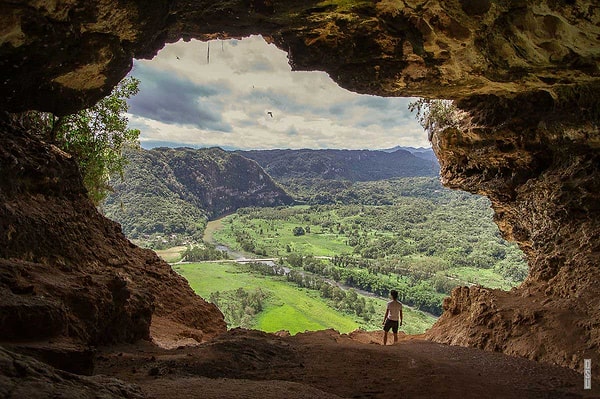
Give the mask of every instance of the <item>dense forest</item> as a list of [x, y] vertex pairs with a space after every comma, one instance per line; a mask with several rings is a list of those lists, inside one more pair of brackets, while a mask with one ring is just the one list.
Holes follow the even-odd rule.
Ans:
[[[123, 179], [111, 182], [115, 191], [109, 195], [102, 206], [104, 213], [121, 224], [126, 235], [140, 244], [156, 249], [183, 244], [200, 239], [207, 220], [232, 212], [241, 207], [250, 206], [266, 207], [291, 204], [296, 200], [313, 199], [321, 203], [331, 203], [330, 198], [356, 181], [412, 176], [435, 176], [439, 170], [430, 150], [416, 150], [417, 157], [404, 149], [394, 149], [389, 152], [379, 151], [323, 150], [281, 150], [230, 152], [217, 148], [200, 149], [182, 148], [158, 148], [151, 150], [127, 150]], [[353, 201], [351, 197], [361, 198], [363, 194], [350, 192], [346, 198], [338, 197], [339, 201]], [[277, 176], [276, 183], [258, 162]]]
[[[457, 285], [481, 284], [488, 287], [507, 289], [518, 284], [526, 277], [528, 270], [520, 250], [503, 239], [493, 221], [489, 201], [485, 198], [444, 188], [437, 179], [438, 167], [428, 150], [413, 153], [400, 149], [395, 151], [287, 150], [227, 152], [217, 148], [199, 150], [162, 148], [149, 151], [130, 152], [124, 183], [115, 186], [116, 192], [103, 205], [107, 215], [122, 223], [125, 234], [154, 249], [190, 243], [182, 255], [187, 262], [225, 259], [228, 254], [209, 243], [201, 243], [206, 221], [228, 213], [213, 238], [232, 249], [279, 259], [277, 268], [256, 264], [251, 269], [256, 273], [277, 275], [285, 268], [285, 278], [300, 287], [316, 291], [335, 308], [352, 313], [370, 325], [373, 312], [366, 301], [350, 306], [346, 297], [349, 287], [370, 295], [385, 297], [390, 289], [398, 289], [404, 303], [435, 315], [441, 314], [442, 299]], [[259, 291], [247, 294], [249, 314], [258, 312], [264, 297]], [[241, 324], [244, 313], [229, 305], [230, 318]], [[215, 301], [231, 303], [231, 299], [214, 297]]]
[[[353, 204], [372, 205], [392, 205], [407, 198], [415, 198], [434, 199], [444, 197], [450, 190], [442, 186], [438, 178], [424, 177], [410, 177], [406, 178], [398, 178], [375, 181], [359, 182], [354, 182], [346, 180], [329, 180], [318, 178], [301, 178], [279, 179], [281, 186], [300, 203], [313, 205], [326, 204], [332, 204], [349, 205]], [[468, 198], [471, 195], [464, 193]]]

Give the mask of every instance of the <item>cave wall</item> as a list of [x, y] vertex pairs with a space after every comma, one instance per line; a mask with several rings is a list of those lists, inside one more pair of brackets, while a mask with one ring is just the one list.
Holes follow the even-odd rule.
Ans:
[[[430, 339], [440, 342], [483, 348], [581, 369], [586, 357], [599, 362], [600, 334], [600, 289], [597, 284], [600, 279], [600, 174], [599, 130], [596, 116], [583, 114], [588, 110], [600, 110], [600, 97], [579, 93], [575, 89], [571, 97], [558, 100], [527, 97], [525, 105], [511, 109], [509, 104], [500, 104], [496, 98], [480, 99], [460, 128], [446, 130], [434, 135], [432, 143], [440, 161], [442, 182], [447, 186], [485, 195], [491, 199], [495, 220], [506, 239], [517, 242], [527, 256], [530, 268], [529, 275], [520, 287], [509, 292], [471, 287], [458, 287], [444, 303], [445, 313], [427, 334]], [[513, 104], [524, 100], [515, 98]], [[495, 122], [502, 119], [501, 127]], [[483, 104], [490, 102], [496, 106]]]
[[[64, 113], [76, 110], [102, 97], [129, 71], [133, 57], [151, 58], [167, 41], [237, 37], [259, 32], [286, 52], [295, 70], [324, 70], [344, 88], [373, 95], [443, 97], [457, 100], [467, 117], [459, 129], [448, 129], [433, 136], [433, 144], [442, 166], [442, 179], [445, 185], [490, 196], [501, 233], [518, 243], [528, 256], [531, 272], [523, 286], [508, 293], [478, 288], [458, 288], [445, 303], [446, 312], [427, 336], [433, 340], [500, 351], [581, 369], [581, 357], [592, 357], [598, 365], [599, 340], [598, 249], [598, 179], [600, 55], [600, 5], [590, 0], [561, 2], [553, 0], [443, 1], [393, 0], [344, 2], [247, 0], [205, 1], [109, 2], [39, 0], [0, 3], [0, 109], [11, 112], [33, 109]], [[2, 244], [3, 272], [12, 288], [3, 297], [22, 296], [38, 270], [53, 268], [67, 276], [94, 274], [89, 270], [122, 270], [121, 261], [133, 277], [143, 268], [157, 268], [147, 274], [169, 275], [175, 287], [185, 287], [153, 256], [128, 244], [117, 226], [101, 218], [83, 199], [80, 186], [62, 192], [56, 188], [53, 161], [67, 162], [63, 156], [28, 133], [4, 127], [1, 135], [13, 137], [11, 151], [4, 151], [3, 177], [26, 159], [33, 177], [18, 176], [1, 186], [4, 217], [0, 226]], [[117, 320], [125, 312], [135, 336], [144, 336], [151, 304], [167, 304], [141, 298], [158, 293], [131, 280], [128, 300], [115, 303], [112, 311]], [[51, 215], [56, 206], [68, 210], [70, 235], [61, 234], [62, 224]], [[25, 251], [32, 237], [47, 243], [49, 253]], [[77, 177], [72, 166], [59, 173], [67, 188]], [[93, 287], [111, 298], [110, 287], [124, 284], [117, 279]], [[70, 306], [64, 299], [78, 287], [73, 286], [56, 295], [61, 306]], [[62, 328], [65, 315], [57, 310], [56, 330]], [[76, 254], [78, 262], [68, 262], [63, 252]], [[95, 265], [93, 269], [73, 268], [74, 263]], [[34, 212], [31, 217], [13, 216], [26, 211]], [[81, 330], [95, 330], [95, 320]], [[48, 192], [35, 188], [43, 181]], [[76, 250], [70, 251], [73, 238], [78, 242]], [[83, 239], [88, 233], [95, 237], [91, 242]], [[89, 251], [95, 245], [103, 251]]]
[[[217, 308], [195, 295], [185, 280], [152, 251], [139, 248], [128, 241], [121, 231], [120, 225], [103, 217], [88, 198], [76, 163], [72, 157], [51, 144], [46, 143], [3, 115], [0, 119], [0, 296], [0, 342], [59, 341], [64, 338], [69, 342], [81, 345], [94, 345], [150, 339], [150, 323], [164, 324], [164, 319], [169, 320], [171, 341], [190, 338], [200, 342], [225, 331], [223, 316]], [[164, 331], [157, 331], [152, 338], [162, 338]]]

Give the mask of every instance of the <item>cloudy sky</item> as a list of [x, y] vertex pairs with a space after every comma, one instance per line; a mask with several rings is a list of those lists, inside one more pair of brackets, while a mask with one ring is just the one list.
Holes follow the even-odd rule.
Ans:
[[140, 129], [142, 145], [147, 148], [159, 145], [204, 147], [219, 146], [227, 149], [322, 148], [357, 149], [382, 149], [397, 146], [429, 147], [426, 135], [406, 106], [411, 99], [397, 98], [385, 98], [355, 94], [339, 87], [324, 72], [292, 72], [287, 62], [286, 53], [267, 43], [259, 35], [241, 40], [210, 41], [210, 59], [206, 60], [209, 43], [194, 41], [169, 44], [152, 60], [136, 60], [131, 75], [141, 80], [140, 93], [129, 101], [129, 115], [130, 127]]

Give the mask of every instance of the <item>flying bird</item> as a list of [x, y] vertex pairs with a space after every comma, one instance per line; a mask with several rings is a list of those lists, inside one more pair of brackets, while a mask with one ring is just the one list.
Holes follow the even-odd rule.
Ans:
[[175, 57], [177, 58], [175, 59], [180, 60], [180, 57], [178, 56]]
[[273, 113], [271, 111], [267, 111], [267, 114], [270, 115], [271, 118], [273, 118]]

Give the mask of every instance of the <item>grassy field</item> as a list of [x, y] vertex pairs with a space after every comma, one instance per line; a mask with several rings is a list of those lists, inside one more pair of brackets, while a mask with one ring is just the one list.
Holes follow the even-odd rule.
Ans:
[[309, 253], [315, 256], [331, 256], [352, 253], [353, 248], [346, 244], [346, 236], [323, 231], [319, 226], [313, 226], [310, 234], [295, 237], [291, 231], [300, 224], [294, 222], [278, 221], [276, 224], [268, 220], [258, 219], [253, 219], [250, 225], [232, 215], [219, 221], [221, 226], [215, 224], [210, 231], [210, 238], [227, 245], [233, 249], [240, 250], [233, 233], [234, 228], [242, 225], [251, 236], [254, 241], [261, 243], [257, 249], [263, 249], [270, 256], [286, 256], [288, 245], [292, 252]]
[[172, 263], [179, 262], [182, 258], [182, 252], [186, 250], [186, 246], [178, 246], [170, 248], [163, 250], [156, 250], [157, 255], [167, 262]]
[[478, 269], [470, 267], [461, 267], [459, 268], [448, 269], [447, 274], [468, 284], [476, 284], [491, 288], [497, 288], [505, 290], [510, 290], [516, 283], [507, 282], [502, 276], [490, 269]]
[[[224, 218], [210, 232], [214, 240], [236, 250], [244, 250], [260, 256], [279, 258], [287, 265], [303, 269], [343, 284], [383, 296], [391, 289], [399, 289], [404, 302], [426, 312], [441, 316], [443, 299], [457, 286], [474, 284], [507, 290], [520, 283], [526, 275], [527, 267], [518, 248], [501, 240], [485, 205], [476, 201], [470, 204], [456, 198], [450, 198], [447, 202], [426, 201], [386, 206], [340, 205], [299, 206], [271, 208], [246, 208]], [[304, 266], [298, 256], [328, 257], [319, 264], [312, 259]], [[402, 276], [404, 284], [396, 284], [392, 276]], [[355, 310], [360, 314], [360, 303], [356, 305]], [[310, 286], [297, 279], [299, 285]]]
[[[268, 292], [269, 296], [264, 309], [254, 317], [252, 328], [268, 332], [286, 330], [293, 334], [307, 330], [311, 331], [332, 328], [342, 333], [346, 333], [365, 326], [361, 324], [362, 320], [358, 317], [342, 313], [331, 307], [313, 290], [301, 289], [283, 280], [248, 273], [242, 266], [231, 262], [200, 263], [176, 265], [174, 269], [185, 277], [189, 282], [194, 291], [204, 298], [209, 298], [212, 293], [218, 291], [222, 292], [235, 290], [241, 288], [250, 290], [260, 288]], [[405, 308], [405, 323], [401, 329], [407, 333], [412, 334], [422, 333], [434, 323], [434, 318], [423, 313]], [[381, 299], [376, 301], [376, 311], [383, 317], [386, 301]]]
[[239, 288], [249, 289], [260, 288], [269, 292], [269, 297], [266, 308], [257, 315], [253, 328], [269, 332], [287, 330], [293, 334], [307, 330], [317, 330], [333, 328], [341, 332], [348, 332], [358, 328], [359, 324], [350, 316], [344, 315], [331, 308], [314, 293], [309, 293], [308, 290], [299, 289], [285, 282], [268, 277], [246, 273], [236, 263], [199, 263], [176, 266], [175, 270], [182, 274], [189, 282], [194, 291], [204, 298], [209, 298], [211, 293], [217, 291], [230, 291]]

